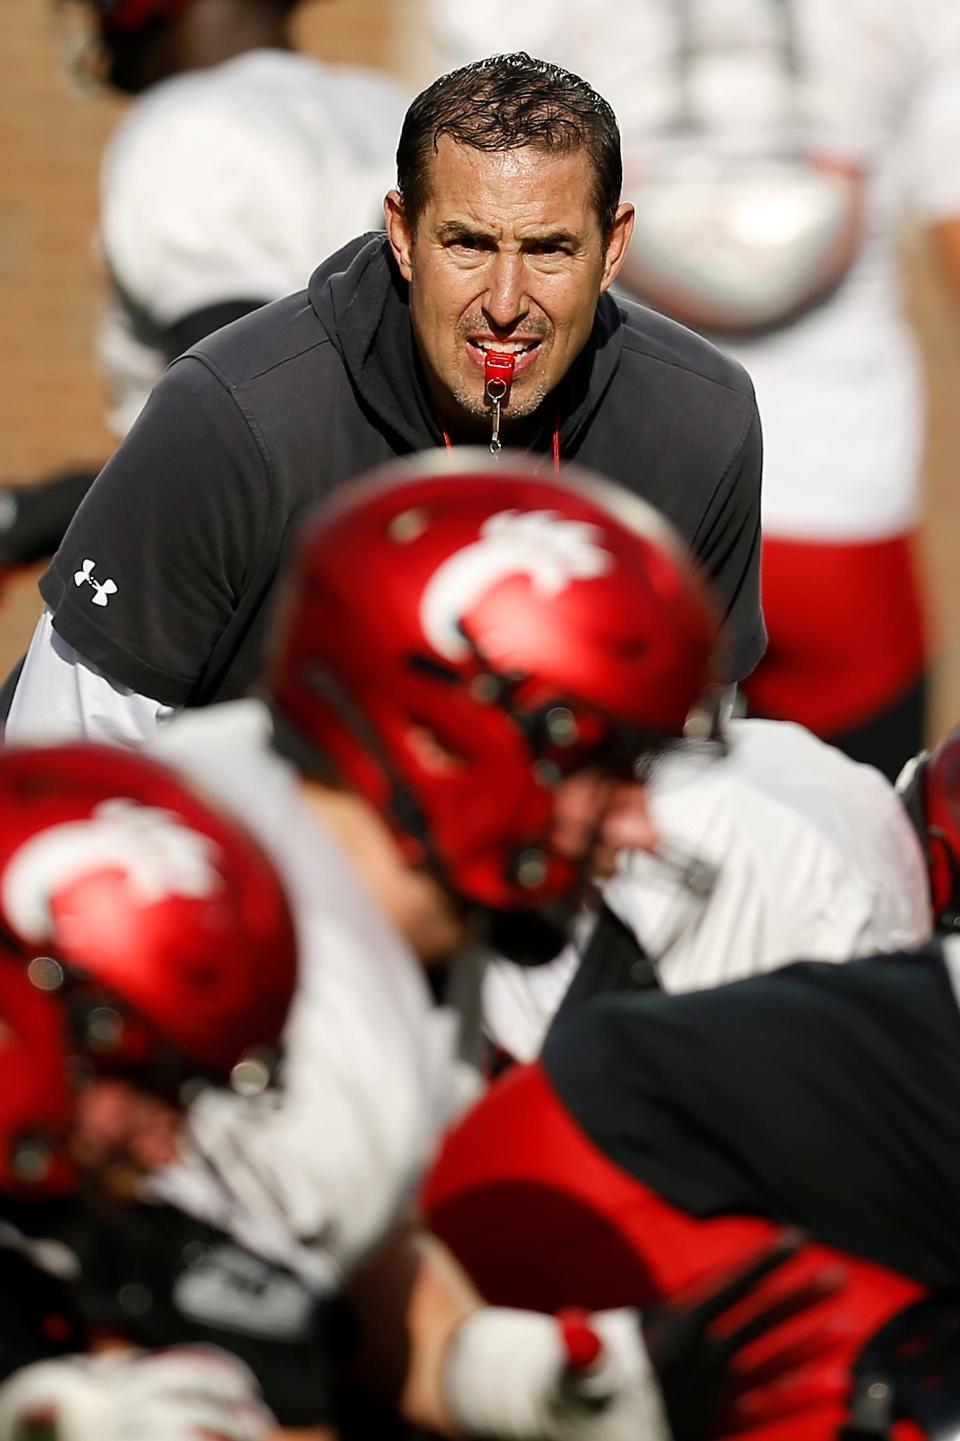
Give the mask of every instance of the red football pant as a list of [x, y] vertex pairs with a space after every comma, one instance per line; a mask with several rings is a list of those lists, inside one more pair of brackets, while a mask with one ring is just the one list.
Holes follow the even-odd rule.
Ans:
[[860, 726], [892, 706], [916, 684], [928, 664], [923, 609], [913, 554], [914, 537], [908, 535], [870, 543], [836, 543], [786, 540], [765, 535], [762, 550], [762, 601], [769, 637], [768, 653], [742, 687], [752, 715], [794, 720], [827, 739]]

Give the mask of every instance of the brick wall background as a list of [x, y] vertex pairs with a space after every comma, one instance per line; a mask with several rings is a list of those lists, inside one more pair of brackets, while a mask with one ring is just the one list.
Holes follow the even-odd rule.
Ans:
[[[0, 0], [0, 478], [31, 478], [60, 464], [106, 457], [111, 443], [102, 421], [103, 398], [91, 348], [101, 284], [92, 245], [99, 152], [124, 103], [99, 93], [81, 94], [67, 76], [62, 55], [65, 27], [55, 16], [55, 0]], [[921, 242], [915, 242], [908, 257], [912, 296], [930, 376], [929, 508], [921, 546], [941, 645], [934, 723], [936, 732], [960, 716], [960, 495], [955, 480], [960, 462], [960, 319], [950, 312]], [[417, 22], [418, 0], [326, 0], [298, 11], [299, 36], [304, 47], [329, 58], [376, 64], [421, 84], [433, 71]], [[39, 609], [34, 570], [14, 577], [5, 585], [0, 603], [0, 673], [4, 673], [24, 648]]]

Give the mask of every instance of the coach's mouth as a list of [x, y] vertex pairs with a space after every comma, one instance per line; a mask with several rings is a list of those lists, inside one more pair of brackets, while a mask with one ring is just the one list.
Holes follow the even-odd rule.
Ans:
[[540, 338], [527, 338], [505, 341], [496, 340], [490, 337], [469, 337], [467, 341], [467, 350], [472, 363], [480, 370], [485, 369], [487, 353], [507, 354], [514, 357], [514, 380], [533, 365], [541, 347]]

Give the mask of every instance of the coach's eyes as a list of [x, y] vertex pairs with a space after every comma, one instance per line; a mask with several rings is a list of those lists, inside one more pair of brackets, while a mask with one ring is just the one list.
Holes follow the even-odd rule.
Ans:
[[495, 243], [487, 237], [467, 235], [463, 235], [449, 240], [446, 247], [456, 253], [468, 255], [494, 251]]

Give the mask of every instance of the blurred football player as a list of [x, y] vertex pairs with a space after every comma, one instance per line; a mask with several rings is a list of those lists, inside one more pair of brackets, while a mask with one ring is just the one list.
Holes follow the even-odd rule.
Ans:
[[[101, 747], [6, 750], [0, 758], [0, 905], [3, 915], [0, 990], [15, 1046], [0, 1052], [0, 1062], [11, 1071], [5, 1102], [20, 1118], [10, 1129], [9, 1170], [3, 1190], [21, 1198], [17, 1224], [59, 1238], [59, 1244], [27, 1250], [28, 1259], [60, 1258], [62, 1298], [49, 1341], [60, 1340], [69, 1317], [83, 1316], [57, 1350], [76, 1350], [110, 1332], [146, 1345], [169, 1346], [188, 1341], [217, 1342], [260, 1363], [263, 1348], [212, 1322], [204, 1329], [174, 1314], [166, 1292], [146, 1293], [149, 1318], [135, 1328], [121, 1303], [184, 1247], [214, 1237], [169, 1212], [162, 1217], [170, 1243], [165, 1257], [141, 1250], [137, 1270], [124, 1272], [121, 1259], [137, 1216], [116, 1208], [136, 1201], [144, 1173], [171, 1160], [183, 1144], [182, 1117], [186, 1098], [197, 1085], [228, 1082], [233, 1066], [265, 1066], [268, 1050], [279, 1038], [296, 979], [294, 930], [283, 892], [270, 864], [241, 827], [221, 817], [168, 770], [151, 761]], [[137, 1436], [162, 1425], [168, 1435], [192, 1437], [203, 1427], [250, 1440], [274, 1423], [255, 1400], [248, 1373], [207, 1351], [176, 1352], [135, 1365], [79, 1359], [22, 1373], [0, 1397], [0, 1434], [46, 1406], [59, 1414], [64, 1434], [84, 1436], [84, 1418], [105, 1437]], [[37, 1196], [78, 1183], [93, 1206], [61, 1219], [37, 1204]], [[36, 1302], [37, 1285], [25, 1285], [13, 1317]], [[20, 1335], [36, 1355], [42, 1355], [28, 1329]], [[219, 1404], [227, 1408], [222, 1426], [211, 1425]]]
[[31, 1426], [54, 1426], [57, 1436], [80, 1441], [135, 1441], [162, 1433], [172, 1441], [199, 1441], [212, 1430], [232, 1441], [257, 1441], [274, 1426], [249, 1372], [219, 1350], [177, 1347], [153, 1356], [128, 1349], [97, 1358], [87, 1352], [94, 1337], [78, 1296], [79, 1262], [62, 1238], [76, 1235], [84, 1220], [77, 1194], [79, 1176], [70, 1145], [78, 1101], [71, 1063], [76, 1054], [63, 1007], [6, 954], [0, 962], [0, 1362], [0, 1437], [32, 1435]]
[[[401, 86], [384, 72], [357, 66], [331, 65], [294, 49], [290, 19], [297, 0], [60, 0], [64, 9], [74, 11], [86, 37], [79, 53], [84, 74], [135, 99], [109, 141], [102, 163], [99, 243], [109, 288], [97, 344], [110, 399], [109, 424], [118, 438], [126, 434], [168, 362], [213, 330], [273, 299], [301, 288], [317, 263], [360, 232], [382, 228], [382, 197], [393, 178], [393, 152], [406, 101]], [[97, 471], [78, 467], [41, 482], [7, 486], [0, 494], [0, 565], [23, 564], [52, 554]]]

